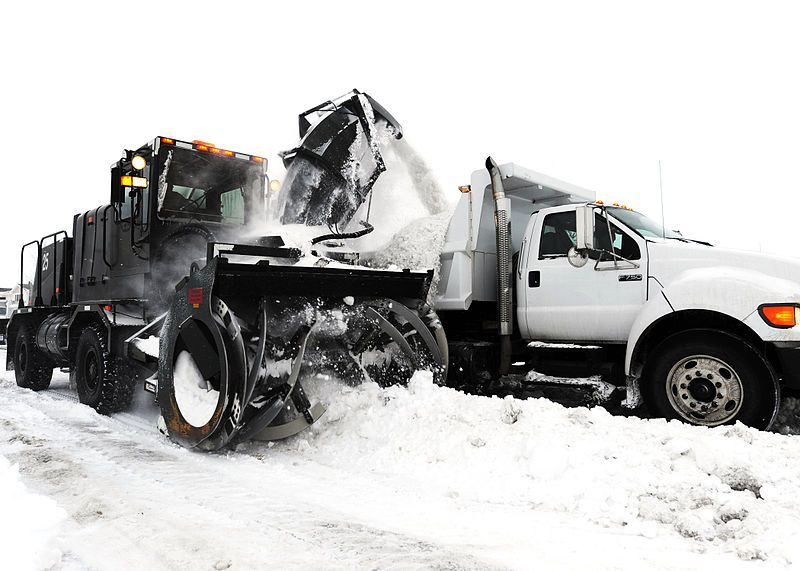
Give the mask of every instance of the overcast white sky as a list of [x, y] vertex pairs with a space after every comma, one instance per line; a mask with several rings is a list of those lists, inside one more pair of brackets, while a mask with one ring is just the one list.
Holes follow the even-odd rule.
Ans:
[[277, 163], [276, 154], [297, 142], [297, 113], [355, 87], [370, 93], [399, 119], [409, 142], [424, 155], [443, 185], [455, 193], [490, 153], [501, 163], [511, 161], [596, 191], [602, 200], [621, 203], [660, 218], [658, 160], [662, 161], [667, 225], [713, 243], [796, 254], [793, 208], [800, 185], [796, 173], [800, 148], [800, 8], [794, 2], [567, 2], [295, 2], [7, 2], [0, 17], [0, 170], [2, 174], [0, 286], [17, 280], [20, 244], [62, 228], [71, 231], [72, 215], [109, 201], [109, 167], [125, 148], [134, 148], [158, 135], [210, 141], [222, 147], [265, 156]]

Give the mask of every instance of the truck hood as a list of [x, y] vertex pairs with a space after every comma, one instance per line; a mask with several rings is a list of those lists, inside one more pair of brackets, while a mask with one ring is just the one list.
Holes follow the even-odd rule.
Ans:
[[721, 310], [738, 318], [742, 319], [757, 309], [758, 305], [765, 303], [775, 303], [800, 302], [800, 259], [721, 248], [670, 240], [663, 242], [648, 241], [650, 290], [651, 294], [660, 286], [675, 310], [696, 307]]

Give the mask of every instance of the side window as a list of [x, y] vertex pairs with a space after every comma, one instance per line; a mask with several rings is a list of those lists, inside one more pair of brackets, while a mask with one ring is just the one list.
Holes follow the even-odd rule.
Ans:
[[131, 187], [123, 187], [124, 198], [124, 202], [120, 205], [119, 216], [120, 220], [127, 221], [131, 220], [133, 199], [130, 195]]
[[140, 232], [145, 233], [148, 231], [149, 217], [149, 198], [150, 188], [153, 183], [150, 179], [150, 161], [148, 161], [144, 169], [140, 171], [140, 175], [146, 178], [148, 182], [147, 186], [139, 189], [140, 194], [141, 196], [135, 216], [135, 221], [139, 228]]
[[[637, 260], [641, 258], [640, 250], [635, 241], [612, 222], [610, 222], [610, 236], [609, 233], [609, 222], [605, 217], [595, 214], [595, 233], [594, 238], [596, 249], [608, 252], [612, 251], [617, 255], [629, 260]], [[612, 256], [608, 254], [603, 254], [600, 259], [603, 261], [613, 260]]]
[[245, 206], [242, 188], [236, 188], [221, 195], [221, 211], [223, 218], [223, 223], [236, 224], [244, 224], [244, 212]]
[[574, 211], [569, 211], [565, 212], [549, 214], [544, 218], [542, 234], [540, 240], [539, 259], [561, 256], [566, 256], [570, 248], [576, 245], [576, 215]]

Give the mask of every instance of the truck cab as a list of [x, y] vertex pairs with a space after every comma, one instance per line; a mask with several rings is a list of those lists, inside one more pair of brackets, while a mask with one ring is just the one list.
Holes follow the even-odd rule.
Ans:
[[522, 337], [547, 341], [579, 343], [625, 343], [637, 315], [648, 298], [648, 282], [643, 273], [647, 271], [645, 239], [612, 215], [620, 208], [594, 211], [593, 237], [596, 248], [594, 252], [577, 253], [576, 204], [542, 210], [531, 216], [526, 228], [519, 255], [516, 276], [518, 326]]
[[[570, 374], [564, 363], [576, 365], [574, 375], [587, 373], [587, 360], [581, 348], [589, 345], [603, 350], [604, 362], [589, 373], [619, 372], [605, 377], [626, 387], [628, 404], [634, 406], [643, 400], [655, 414], [707, 426], [740, 421], [763, 429], [771, 424], [777, 411], [780, 387], [800, 388], [800, 330], [795, 327], [800, 311], [800, 263], [796, 260], [722, 249], [664, 230], [660, 224], [626, 207], [599, 203], [592, 192], [512, 164], [499, 167], [504, 192], [511, 205], [509, 240], [513, 254], [514, 312], [514, 361], [548, 366], [534, 355], [558, 344], [560, 373]], [[492, 182], [487, 170], [476, 171], [452, 218], [442, 258], [441, 283], [436, 307], [458, 356], [458, 343], [491, 348], [496, 337], [498, 287], [497, 238]], [[564, 347], [574, 347], [572, 358], [564, 356]], [[481, 359], [491, 367], [494, 355]]]

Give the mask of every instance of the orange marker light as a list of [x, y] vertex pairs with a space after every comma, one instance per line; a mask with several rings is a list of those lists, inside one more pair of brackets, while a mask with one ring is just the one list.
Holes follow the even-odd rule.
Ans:
[[774, 327], [783, 328], [794, 327], [797, 323], [797, 314], [800, 313], [800, 308], [792, 305], [764, 305], [759, 308], [760, 313], [766, 322]]
[[112, 308], [112, 306], [111, 305], [108, 305], [104, 306], [104, 308], [106, 311], [110, 311]]
[[605, 203], [601, 200], [597, 200], [596, 203], [597, 204], [602, 205]]
[[221, 150], [217, 148], [213, 148], [213, 147], [209, 149], [211, 153], [218, 154], [222, 153], [221, 152]]
[[174, 144], [174, 139], [161, 137], [161, 142], [163, 143], [170, 144]]
[[197, 147], [195, 147], [199, 150], [208, 151], [209, 149], [207, 146], [203, 145], [197, 145]]
[[132, 186], [132, 176], [122, 176], [121, 179], [121, 185], [124, 186]]
[[199, 140], [193, 140], [192, 143], [198, 145], [202, 145], [208, 147], [214, 147], [214, 144], [207, 142]]
[[227, 150], [223, 150], [222, 153], [223, 155], [228, 156], [234, 156], [234, 152]]
[[261, 157], [254, 156], [253, 155], [252, 160], [258, 162], [263, 162], [264, 159]]

